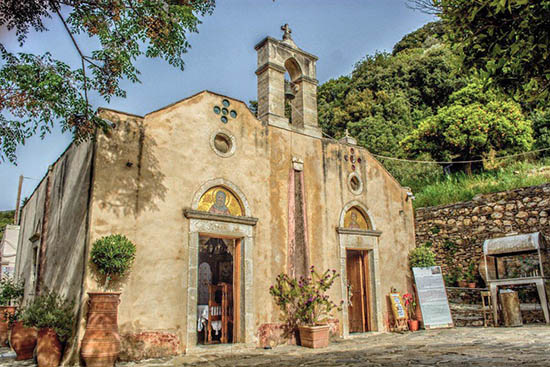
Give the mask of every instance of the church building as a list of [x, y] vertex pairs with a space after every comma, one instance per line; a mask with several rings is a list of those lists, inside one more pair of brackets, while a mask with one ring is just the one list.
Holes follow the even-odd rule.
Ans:
[[[297, 47], [287, 26], [282, 40], [267, 37], [255, 46], [258, 57], [257, 71], [258, 103], [256, 115], [242, 101], [206, 90], [142, 116], [102, 108], [98, 113], [114, 127], [91, 141], [71, 145], [51, 167], [22, 210], [16, 269], [17, 276], [25, 281], [25, 297], [32, 297], [39, 289], [55, 289], [78, 303], [78, 329], [69, 351], [75, 359], [85, 330], [87, 292], [101, 288], [88, 257], [95, 240], [110, 234], [123, 234], [136, 244], [136, 260], [128, 275], [113, 285], [122, 292], [118, 320], [122, 344], [122, 359], [139, 359], [187, 353], [206, 348], [213, 343], [241, 343], [252, 347], [282, 343], [280, 313], [268, 291], [278, 274], [285, 272], [295, 276], [304, 275], [312, 264], [319, 270], [334, 269], [341, 275], [330, 291], [331, 299], [344, 307], [333, 314], [332, 333], [345, 338], [353, 333], [388, 330], [391, 311], [387, 296], [393, 286], [401, 292], [410, 291], [409, 251], [415, 246], [414, 223], [411, 196], [366, 149], [348, 135], [339, 141], [324, 137], [318, 123], [316, 66], [317, 57]], [[207, 307], [221, 299], [231, 311], [229, 317], [216, 317]]]

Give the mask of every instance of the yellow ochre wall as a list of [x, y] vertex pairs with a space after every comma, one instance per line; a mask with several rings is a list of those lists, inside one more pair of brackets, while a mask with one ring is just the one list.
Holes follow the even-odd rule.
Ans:
[[[220, 177], [234, 184], [244, 195], [250, 207], [250, 216], [259, 218], [254, 230], [253, 275], [256, 330], [263, 324], [277, 322], [279, 313], [268, 292], [277, 274], [286, 270], [289, 177], [293, 157], [303, 160], [310, 262], [320, 269], [340, 269], [340, 253], [337, 228], [343, 207], [354, 199], [366, 205], [374, 230], [381, 231], [379, 239], [379, 275], [384, 297], [392, 286], [402, 291], [408, 290], [407, 254], [414, 245], [414, 227], [411, 201], [406, 201], [406, 192], [365, 149], [353, 146], [362, 162], [357, 168], [365, 186], [361, 195], [355, 195], [349, 190], [347, 181], [352, 165], [343, 158], [352, 146], [325, 139], [320, 139], [276, 127], [262, 125], [242, 102], [209, 92], [201, 93], [143, 117], [103, 109], [100, 114], [117, 125], [112, 131], [98, 138], [95, 160], [90, 219], [90, 243], [103, 236], [114, 233], [124, 234], [137, 245], [136, 259], [129, 276], [116, 284], [122, 292], [119, 314], [119, 326], [123, 341], [123, 358], [132, 359], [186, 351], [187, 289], [189, 221], [183, 214], [184, 208], [191, 208], [197, 190], [207, 181]], [[236, 151], [230, 158], [219, 157], [210, 146], [211, 135], [218, 129], [228, 130], [236, 139]], [[212, 109], [227, 98], [239, 116], [224, 125]], [[93, 272], [88, 269], [83, 287], [88, 291], [99, 289]], [[342, 294], [341, 283], [337, 281], [331, 291], [332, 299], [339, 302]], [[387, 301], [382, 301], [382, 311], [387, 318]]]

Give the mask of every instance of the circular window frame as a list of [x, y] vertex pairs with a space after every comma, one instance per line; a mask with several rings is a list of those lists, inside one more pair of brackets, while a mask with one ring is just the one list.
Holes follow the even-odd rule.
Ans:
[[[211, 134], [210, 141], [210, 146], [213, 151], [219, 156], [225, 158], [231, 157], [235, 153], [236, 149], [236, 141], [235, 137], [232, 133], [225, 129], [218, 129]], [[228, 151], [224, 153], [216, 148], [215, 141], [216, 137], [220, 134], [224, 135], [229, 141], [231, 145]]]
[[[356, 195], [360, 195], [363, 191], [363, 186], [364, 188], [363, 182], [360, 176], [355, 172], [351, 172], [353, 173], [350, 173], [347, 180], [348, 188], [352, 193]], [[353, 178], [356, 178], [359, 184], [359, 186], [355, 191], [353, 188], [352, 182]]]

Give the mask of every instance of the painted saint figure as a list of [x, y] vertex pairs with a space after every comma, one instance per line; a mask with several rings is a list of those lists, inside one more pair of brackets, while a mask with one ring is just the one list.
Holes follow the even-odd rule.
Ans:
[[222, 191], [221, 190], [216, 192], [215, 201], [212, 205], [209, 210], [209, 213], [216, 214], [220, 214], [229, 215], [231, 214], [229, 210], [226, 205], [226, 194]]
[[351, 223], [350, 221], [349, 228], [354, 229], [361, 229], [361, 227], [359, 223], [357, 221], [357, 213], [356, 213], [352, 211], [350, 215]]

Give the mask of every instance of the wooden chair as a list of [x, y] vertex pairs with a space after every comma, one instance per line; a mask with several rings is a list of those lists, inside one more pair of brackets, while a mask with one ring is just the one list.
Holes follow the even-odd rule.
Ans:
[[212, 333], [213, 331], [213, 323], [218, 320], [221, 324], [220, 337], [220, 343], [228, 343], [229, 326], [233, 327], [232, 286], [226, 283], [220, 283], [217, 285], [209, 285], [209, 296], [208, 311], [209, 315], [206, 330], [206, 343], [209, 344], [213, 343]]
[[493, 308], [494, 307], [492, 301], [491, 292], [489, 291], [481, 291], [482, 307], [483, 316], [484, 322], [484, 327], [488, 326], [489, 322], [492, 322]]

